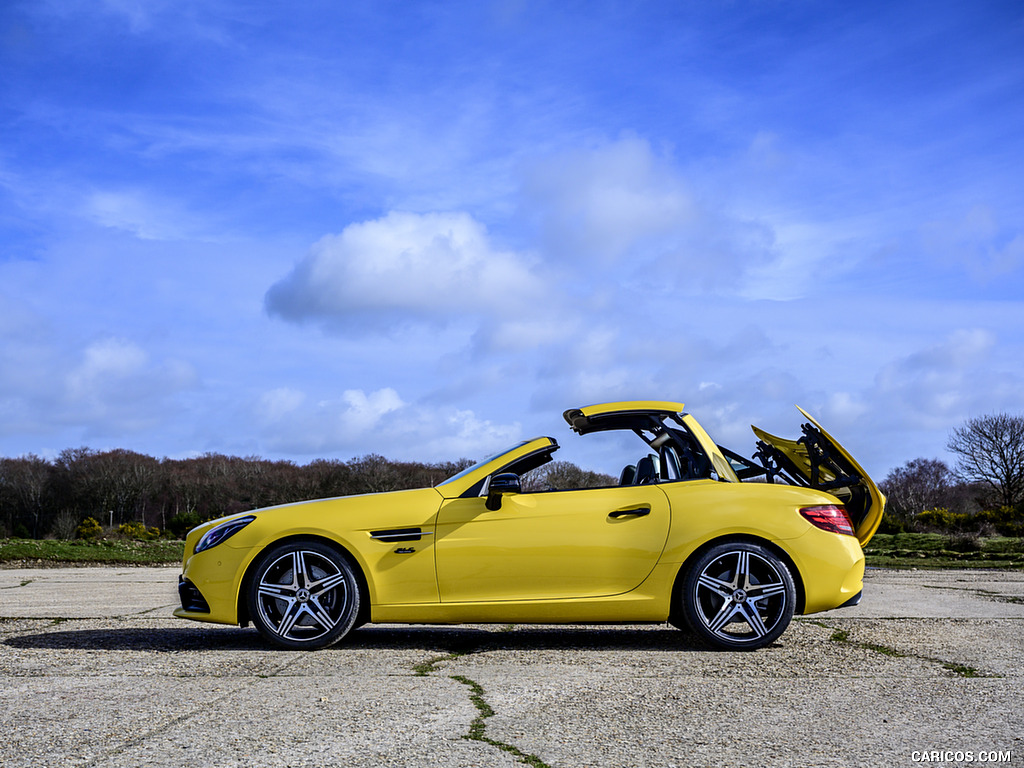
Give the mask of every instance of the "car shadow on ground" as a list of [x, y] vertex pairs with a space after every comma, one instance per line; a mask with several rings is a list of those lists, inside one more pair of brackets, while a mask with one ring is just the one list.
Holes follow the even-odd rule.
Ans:
[[[404, 627], [386, 626], [365, 626], [354, 631], [340, 643], [317, 652], [327, 654], [355, 649], [368, 650], [421, 650], [427, 653], [461, 653], [502, 650], [651, 651], [687, 652], [704, 650], [683, 632], [666, 625], [635, 627], [607, 626], [579, 627], [543, 627], [506, 625], [491, 627], [425, 626]], [[109, 627], [85, 629], [66, 629], [56, 625], [44, 631], [7, 637], [1, 644], [20, 649], [126, 651], [173, 653], [192, 651], [242, 651], [276, 653], [292, 653], [274, 647], [251, 628], [195, 626], [139, 628]]]

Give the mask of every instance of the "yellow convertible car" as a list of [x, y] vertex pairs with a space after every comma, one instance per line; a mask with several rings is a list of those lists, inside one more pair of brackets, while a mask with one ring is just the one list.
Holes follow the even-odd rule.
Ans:
[[778, 438], [754, 427], [758, 445], [751, 460], [717, 445], [680, 402], [640, 401], [596, 405], [565, 411], [564, 418], [578, 435], [613, 432], [643, 441], [615, 484], [593, 488], [524, 490], [523, 475], [549, 462], [559, 446], [550, 436], [524, 441], [430, 488], [317, 500], [262, 509], [205, 523], [187, 535], [176, 617], [254, 627], [273, 644], [294, 649], [316, 649], [335, 643], [362, 623], [541, 623], [670, 622], [711, 647], [741, 650], [760, 648], [780, 637], [794, 614], [809, 614], [860, 602], [864, 564], [862, 549], [879, 524], [886, 499], [856, 461], [809, 415], [798, 440]]

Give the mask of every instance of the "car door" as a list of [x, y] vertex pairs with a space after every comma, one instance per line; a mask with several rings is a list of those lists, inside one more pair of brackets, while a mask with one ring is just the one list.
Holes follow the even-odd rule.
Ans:
[[499, 509], [491, 511], [485, 508], [485, 497], [451, 499], [443, 503], [438, 515], [435, 542], [436, 567], [441, 602], [456, 602], [583, 598], [620, 594], [634, 589], [647, 577], [659, 559], [669, 532], [669, 506], [666, 495], [654, 485], [506, 494]]

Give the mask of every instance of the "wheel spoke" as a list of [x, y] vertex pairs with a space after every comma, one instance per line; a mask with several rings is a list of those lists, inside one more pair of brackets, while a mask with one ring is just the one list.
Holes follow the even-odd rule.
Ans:
[[288, 600], [294, 599], [297, 590], [294, 586], [282, 584], [270, 583], [264, 581], [259, 584], [258, 593], [264, 596]]
[[749, 602], [741, 604], [740, 612], [753, 632], [755, 636], [759, 638], [765, 636], [768, 632], [756, 606]]
[[312, 595], [317, 596], [324, 594], [332, 589], [345, 582], [346, 578], [344, 573], [340, 572], [326, 577], [318, 581], [309, 583], [308, 587]]
[[306, 570], [305, 555], [305, 551], [299, 550], [293, 553], [293, 578], [296, 588], [300, 589], [304, 587], [308, 584], [308, 578]]
[[287, 638], [295, 624], [304, 611], [303, 605], [295, 601], [290, 601], [287, 609], [284, 613], [276, 629], [277, 633]]
[[698, 584], [710, 590], [716, 594], [726, 599], [731, 598], [734, 588], [728, 583], [710, 576], [705, 572], [700, 575], [698, 579]]
[[337, 622], [319, 602], [317, 599], [313, 598], [305, 605], [306, 610], [321, 626], [326, 631], [331, 630]]
[[739, 589], [750, 590], [750, 554], [747, 550], [742, 550], [737, 553], [737, 564], [736, 571], [733, 582], [734, 589]]
[[738, 605], [731, 600], [727, 600], [721, 607], [713, 619], [708, 623], [708, 627], [712, 632], [719, 633], [733, 618], [739, 609]]
[[748, 591], [749, 599], [753, 601], [765, 599], [772, 596], [785, 593], [786, 589], [785, 584], [781, 582], [752, 585]]

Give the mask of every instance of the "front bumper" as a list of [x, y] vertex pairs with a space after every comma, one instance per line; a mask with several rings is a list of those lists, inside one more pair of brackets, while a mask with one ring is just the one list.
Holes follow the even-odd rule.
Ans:
[[248, 547], [236, 549], [225, 543], [206, 551], [186, 557], [182, 574], [179, 578], [179, 594], [182, 605], [174, 611], [174, 616], [194, 620], [225, 624], [238, 624], [239, 615], [238, 598], [242, 575], [247, 562], [246, 557], [252, 550]]
[[179, 575], [178, 589], [179, 597], [181, 604], [181, 611], [186, 614], [200, 613], [203, 614], [210, 614], [210, 609], [209, 604], [198, 588], [189, 580], [184, 577], [184, 575]]

